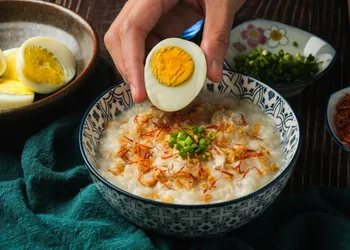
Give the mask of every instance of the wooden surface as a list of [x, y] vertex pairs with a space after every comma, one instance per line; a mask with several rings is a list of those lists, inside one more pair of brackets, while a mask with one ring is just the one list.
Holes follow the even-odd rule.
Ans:
[[[320, 37], [331, 43], [339, 51], [339, 57], [332, 71], [326, 76], [305, 90], [302, 94], [288, 100], [295, 110], [300, 120], [303, 139], [301, 153], [291, 180], [285, 192], [299, 192], [315, 185], [320, 185], [336, 187], [350, 187], [350, 155], [341, 150], [332, 140], [325, 126], [325, 109], [329, 95], [337, 90], [350, 84], [350, 55], [349, 50], [346, 46], [350, 44], [350, 32], [347, 0], [247, 0], [235, 17], [236, 24], [255, 17], [265, 18], [275, 20], [299, 27]], [[109, 58], [103, 43], [104, 34], [126, 1], [122, 0], [49, 0], [53, 2], [68, 7], [90, 21], [98, 33], [101, 44], [101, 52], [104, 57]]]

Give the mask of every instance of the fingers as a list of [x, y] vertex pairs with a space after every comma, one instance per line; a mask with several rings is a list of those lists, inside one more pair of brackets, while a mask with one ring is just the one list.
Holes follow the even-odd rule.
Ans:
[[208, 70], [207, 75], [210, 80], [214, 82], [220, 82], [222, 79], [222, 73], [223, 67], [224, 57], [227, 51], [229, 45], [230, 35], [230, 29], [231, 31], [234, 16], [235, 0], [224, 0], [220, 1], [204, 0], [205, 20], [203, 32], [203, 38], [201, 43], [201, 47], [203, 51], [206, 56], [207, 62], [207, 66]]
[[129, 0], [127, 4], [123, 9], [109, 29], [105, 36], [105, 43], [108, 50], [111, 55], [116, 66], [126, 82], [130, 85], [134, 101], [138, 103], [142, 102], [146, 97], [146, 93], [144, 84], [143, 65], [145, 54], [145, 41], [148, 33], [150, 33], [162, 15], [170, 10], [179, 0], [149, 0], [145, 1], [133, 0]]

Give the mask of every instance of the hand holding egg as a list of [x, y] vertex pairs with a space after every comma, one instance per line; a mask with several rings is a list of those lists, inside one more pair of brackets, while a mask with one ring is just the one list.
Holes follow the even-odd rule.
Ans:
[[206, 73], [207, 71], [205, 57], [201, 49], [195, 43], [177, 38], [168, 38], [157, 44], [147, 56], [144, 71], [145, 81], [145, 85], [148, 96], [153, 105], [154, 105], [161, 110], [169, 112], [180, 110], [187, 106], [198, 94], [202, 88], [206, 78]]
[[[185, 0], [180, 2], [176, 0], [163, 1], [157, 0], [129, 0], [111, 26], [105, 36], [105, 43], [108, 50], [111, 55], [118, 70], [121, 74], [126, 82], [130, 85], [134, 101], [138, 104], [145, 99], [147, 94], [144, 80], [148, 78], [143, 74], [145, 54], [146, 49], [151, 48], [162, 40], [171, 37], [179, 37], [184, 30], [205, 16], [205, 21], [203, 35], [203, 39], [200, 47], [204, 53], [206, 59], [207, 69], [206, 75], [214, 82], [220, 82], [222, 78], [223, 61], [228, 47], [230, 32], [233, 20], [233, 14], [235, 9], [241, 1], [235, 0], [226, 0], [218, 1], [206, 0], [198, 1]], [[183, 96], [177, 96], [179, 100]]]

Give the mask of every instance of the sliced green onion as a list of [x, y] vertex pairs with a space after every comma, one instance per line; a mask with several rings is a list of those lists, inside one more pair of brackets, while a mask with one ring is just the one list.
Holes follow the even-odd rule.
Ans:
[[179, 152], [179, 154], [182, 158], [183, 156], [183, 158], [187, 156], [187, 152], [186, 152], [182, 150]]
[[206, 145], [207, 144], [207, 140], [205, 138], [201, 138], [203, 139], [200, 139], [199, 144], [202, 145]]
[[176, 144], [176, 150], [181, 151], [183, 147], [179, 144]]
[[[236, 66], [236, 70], [240, 71], [240, 73], [246, 74], [268, 83], [286, 82], [291, 82], [306, 79], [318, 73], [320, 69], [319, 63], [312, 54], [306, 56], [296, 53], [295, 56], [285, 52], [281, 49], [276, 53], [267, 52], [261, 48], [256, 48], [248, 53], [242, 53], [236, 57], [234, 59]], [[298, 47], [297, 43], [293, 41], [293, 46]]]
[[185, 140], [187, 136], [186, 132], [182, 131], [178, 133], [177, 138], [179, 140]]
[[[192, 136], [184, 130], [177, 132], [173, 132], [170, 136], [168, 143], [169, 147], [174, 147], [178, 150], [181, 157], [194, 156], [195, 154], [199, 157], [202, 157], [203, 161], [207, 159], [205, 152], [207, 149], [207, 145], [211, 142], [211, 138], [215, 138], [215, 134], [211, 132], [207, 135], [208, 138], [205, 137], [205, 129], [203, 126], [199, 127], [188, 126], [187, 129], [192, 130], [195, 135], [194, 137]], [[196, 141], [195, 138], [193, 138], [196, 137]]]
[[185, 144], [188, 146], [190, 146], [192, 143], [193, 142], [191, 138], [188, 136], [185, 141]]
[[201, 150], [198, 152], [202, 152], [206, 150], [207, 146], [208, 145], [200, 145], [198, 149]]
[[211, 132], [209, 132], [207, 138], [211, 140], [214, 140], [216, 136], [215, 133]]
[[177, 142], [175, 141], [177, 140], [169, 140], [169, 143], [168, 141], [169, 146], [173, 147]]
[[178, 144], [182, 146], [183, 147], [187, 146], [186, 145], [185, 141], [183, 139], [182, 141], [178, 141]]

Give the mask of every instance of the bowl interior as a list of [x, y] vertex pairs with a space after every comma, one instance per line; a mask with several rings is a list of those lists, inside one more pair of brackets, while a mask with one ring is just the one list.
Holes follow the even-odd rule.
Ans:
[[[312, 34], [297, 28], [279, 22], [262, 19], [254, 19], [243, 23], [233, 28], [230, 34], [230, 43], [228, 51], [225, 57], [225, 62], [228, 67], [233, 70], [236, 70], [235, 65], [234, 58], [243, 53], [248, 53], [258, 46], [273, 53], [277, 52], [281, 49], [293, 55], [297, 53], [307, 56], [311, 54], [315, 56], [317, 61], [323, 61], [320, 65], [320, 71], [312, 78], [314, 78], [322, 74], [331, 64], [335, 58], [336, 52], [334, 48], [329, 44], [327, 42]], [[297, 43], [296, 47], [293, 43]]]
[[[0, 47], [3, 51], [12, 48], [20, 47], [23, 42], [28, 39], [35, 36], [46, 36], [57, 40], [66, 45], [72, 52], [76, 60], [76, 68], [77, 72], [74, 80], [63, 88], [67, 88], [71, 85], [75, 84], [76, 79], [86, 70], [96, 56], [97, 42], [94, 32], [88, 23], [82, 18], [76, 14], [60, 6], [40, 1], [0, 1]], [[42, 95], [36, 94], [35, 101], [43, 99], [50, 95]], [[63, 92], [62, 90], [55, 93]], [[0, 111], [2, 113], [7, 111]]]
[[[276, 91], [262, 83], [253, 79], [231, 71], [224, 71], [223, 80], [220, 84], [215, 84], [209, 81], [206, 82], [202, 91], [219, 93], [223, 95], [228, 95], [249, 100], [259, 106], [265, 113], [273, 118], [276, 123], [277, 128], [281, 134], [284, 153], [284, 163], [279, 174], [280, 175], [289, 167], [294, 165], [290, 163], [297, 157], [300, 144], [300, 130], [297, 118], [289, 105]], [[90, 170], [103, 182], [107, 183], [96, 170], [97, 166], [96, 160], [98, 153], [99, 140], [104, 132], [106, 122], [117, 119], [118, 115], [128, 110], [135, 103], [133, 103], [129, 87], [124, 82], [104, 92], [91, 106], [82, 121], [79, 137], [80, 141], [81, 152], [86, 163]]]
[[338, 145], [348, 152], [350, 152], [350, 148], [343, 144], [337, 135], [337, 129], [336, 131], [335, 121], [336, 107], [341, 98], [347, 93], [349, 93], [350, 95], [350, 87], [347, 87], [332, 94], [329, 99], [327, 107], [326, 116], [327, 126], [330, 133], [333, 138]]

